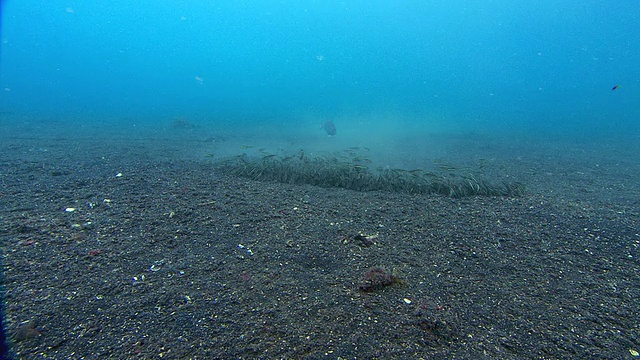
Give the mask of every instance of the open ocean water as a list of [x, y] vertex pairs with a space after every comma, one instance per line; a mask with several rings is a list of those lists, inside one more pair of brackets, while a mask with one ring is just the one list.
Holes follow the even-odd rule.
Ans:
[[18, 358], [443, 358], [634, 358], [640, 356], [640, 262], [640, 0], [610, 1], [332, 1], [126, 1], [0, 0], [0, 208], [8, 353]]

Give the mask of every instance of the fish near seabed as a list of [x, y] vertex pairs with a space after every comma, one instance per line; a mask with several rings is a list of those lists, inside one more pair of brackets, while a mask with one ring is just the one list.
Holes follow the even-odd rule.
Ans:
[[322, 126], [321, 129], [324, 129], [325, 131], [329, 136], [333, 136], [337, 134], [336, 128], [334, 124], [333, 124], [331, 120], [327, 120]]

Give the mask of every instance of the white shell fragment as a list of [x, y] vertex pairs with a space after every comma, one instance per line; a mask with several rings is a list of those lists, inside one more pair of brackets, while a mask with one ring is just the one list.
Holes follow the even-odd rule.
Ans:
[[252, 250], [241, 244], [238, 244], [238, 248], [243, 249], [245, 249], [249, 255], [253, 255], [254, 254]]
[[152, 272], [156, 272], [160, 270], [161, 268], [162, 267], [156, 264], [154, 264], [152, 265], [151, 266], [149, 270]]
[[163, 260], [157, 260], [159, 261], [155, 261], [150, 267], [149, 270], [152, 272], [156, 272], [160, 270], [165, 261]]

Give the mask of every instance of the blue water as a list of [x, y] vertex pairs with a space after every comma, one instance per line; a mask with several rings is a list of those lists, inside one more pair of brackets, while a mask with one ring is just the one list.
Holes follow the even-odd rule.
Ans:
[[640, 0], [608, 1], [426, 1], [257, 1], [132, 1], [128, 0], [98, 1], [5, 0], [2, 9], [0, 100], [3, 122], [52, 118], [125, 127], [131, 125], [164, 126], [177, 117], [205, 126], [213, 124], [248, 129], [271, 126], [316, 134], [324, 119], [333, 119], [340, 134], [358, 131], [358, 126], [383, 131], [387, 128], [430, 131], [509, 132], [545, 134], [640, 134]]

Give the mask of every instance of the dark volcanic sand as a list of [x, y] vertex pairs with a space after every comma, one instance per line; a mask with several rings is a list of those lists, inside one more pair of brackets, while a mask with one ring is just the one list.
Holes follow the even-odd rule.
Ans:
[[[598, 160], [588, 155], [571, 160], [571, 151], [528, 152], [523, 162], [513, 161], [518, 152], [492, 147], [484, 150], [507, 156], [503, 161], [530, 188], [530, 194], [522, 198], [479, 197], [452, 199], [440, 196], [416, 196], [254, 182], [217, 174], [207, 159], [184, 160], [189, 144], [170, 142], [98, 142], [91, 140], [3, 139], [0, 172], [1, 237], [9, 330], [20, 358], [70, 359], [75, 358], [201, 358], [339, 358], [558, 359], [633, 358], [632, 351], [640, 351], [639, 309], [640, 282], [638, 164], [623, 164], [598, 173]], [[402, 280], [372, 292], [360, 292], [367, 271], [380, 266]], [[377, 236], [370, 247], [352, 237], [360, 233]]]

